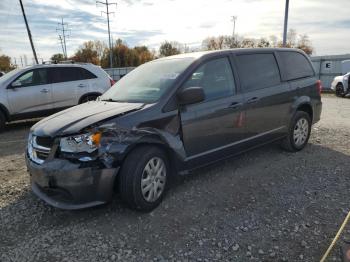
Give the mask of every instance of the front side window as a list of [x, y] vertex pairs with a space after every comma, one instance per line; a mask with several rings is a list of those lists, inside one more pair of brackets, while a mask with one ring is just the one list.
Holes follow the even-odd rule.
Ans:
[[121, 79], [106, 92], [102, 95], [101, 99], [103, 100], [121, 102], [149, 103], [153, 103], [159, 100], [164, 93], [173, 85], [178, 77], [194, 60], [194, 58], [187, 57], [185, 58], [177, 58], [156, 60], [142, 65], [138, 67], [126, 75]]
[[280, 82], [280, 75], [276, 60], [273, 54], [248, 54], [246, 55], [239, 55], [236, 57], [238, 66], [238, 70], [243, 92], [247, 92], [274, 86], [278, 85]]
[[220, 58], [207, 62], [198, 68], [191, 76], [184, 85], [183, 88], [190, 87], [202, 87], [204, 91], [206, 101], [212, 100], [229, 96], [232, 96], [234, 93], [235, 85], [232, 71], [230, 63], [228, 58]]
[[38, 85], [48, 84], [47, 70], [45, 69], [34, 69], [36, 70], [32, 70], [28, 71], [17, 78], [12, 84], [13, 87], [20, 87]]

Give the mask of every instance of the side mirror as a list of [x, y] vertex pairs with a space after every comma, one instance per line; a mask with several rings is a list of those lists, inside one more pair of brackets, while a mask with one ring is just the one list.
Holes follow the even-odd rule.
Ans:
[[187, 87], [189, 88], [182, 89], [177, 95], [178, 101], [180, 105], [185, 105], [197, 103], [204, 101], [205, 97], [205, 95], [202, 87]]
[[21, 82], [19, 81], [13, 81], [15, 82], [11, 83], [10, 88], [16, 88], [21, 86]]

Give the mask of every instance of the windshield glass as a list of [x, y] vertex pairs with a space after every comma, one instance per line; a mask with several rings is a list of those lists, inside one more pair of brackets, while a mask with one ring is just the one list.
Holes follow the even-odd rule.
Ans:
[[0, 78], [1, 81], [5, 81], [13, 76], [20, 71], [22, 70], [20, 69], [16, 69], [14, 70], [13, 70], [5, 74], [1, 77]]
[[123, 102], [148, 103], [153, 103], [157, 101], [174, 82], [178, 76], [180, 74], [193, 62], [194, 58], [176, 58], [173, 59], [153, 61], [140, 66], [129, 73], [120, 80], [105, 93], [101, 98], [101, 100], [106, 100], [110, 101]]

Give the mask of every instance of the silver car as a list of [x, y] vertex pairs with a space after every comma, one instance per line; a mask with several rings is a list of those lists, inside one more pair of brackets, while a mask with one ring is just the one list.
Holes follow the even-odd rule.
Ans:
[[90, 100], [94, 100], [112, 86], [114, 82], [102, 68], [91, 64], [44, 64], [42, 65], [37, 65], [11, 71], [0, 78], [0, 130], [5, 127], [5, 123], [15, 120], [46, 116], [66, 108], [80, 104]]

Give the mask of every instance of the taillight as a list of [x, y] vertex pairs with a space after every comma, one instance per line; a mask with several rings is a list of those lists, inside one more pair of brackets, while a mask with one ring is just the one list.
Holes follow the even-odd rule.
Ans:
[[321, 80], [317, 80], [316, 85], [317, 90], [320, 95], [321, 95], [322, 89], [322, 84]]
[[110, 86], [112, 87], [116, 82], [114, 80], [110, 78]]

